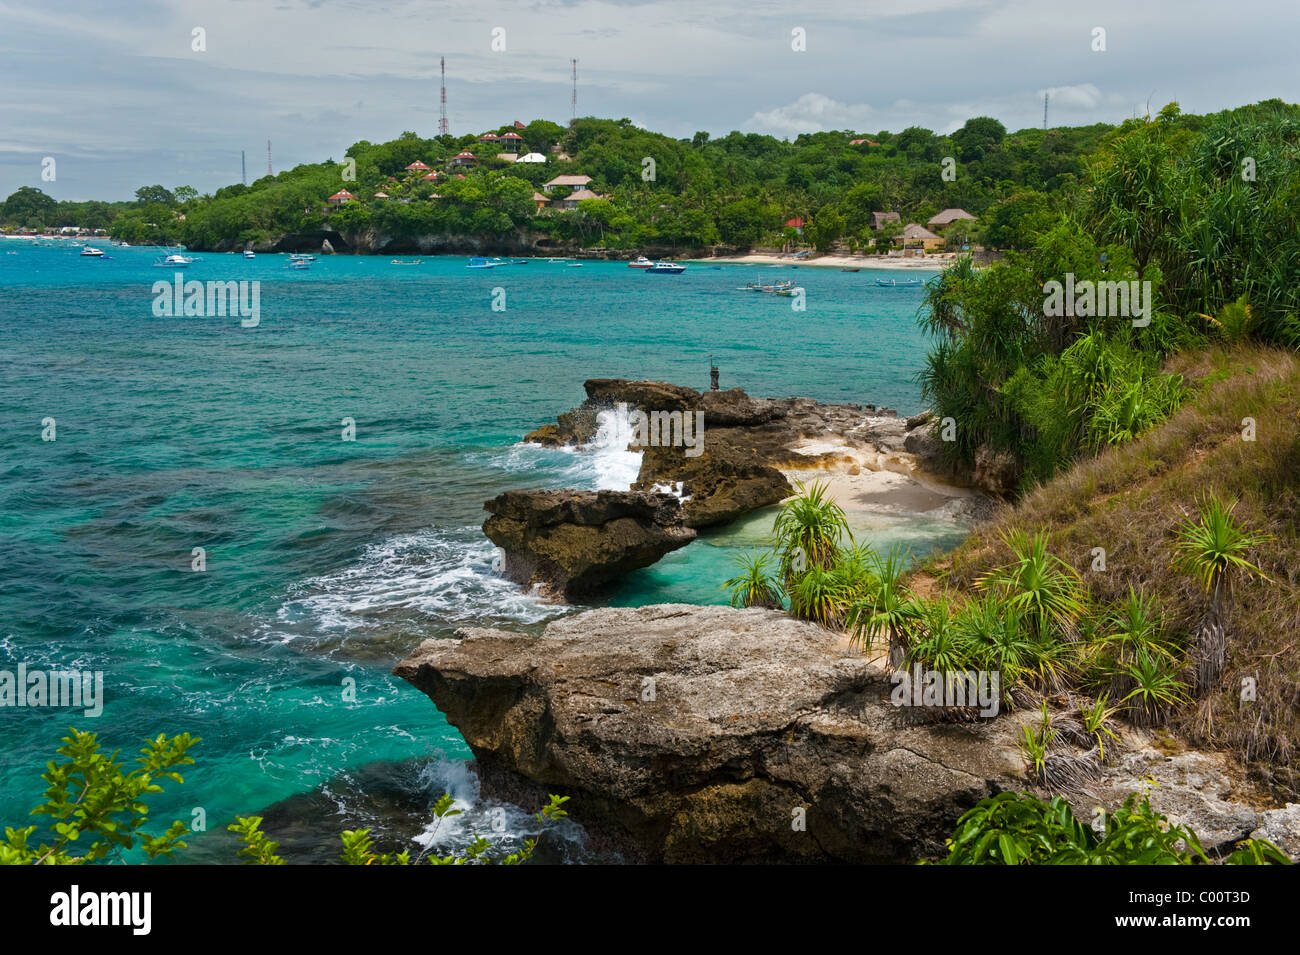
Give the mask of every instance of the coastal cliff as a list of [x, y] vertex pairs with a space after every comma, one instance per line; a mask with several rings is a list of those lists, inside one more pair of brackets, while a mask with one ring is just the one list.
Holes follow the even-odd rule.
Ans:
[[[452, 640], [427, 640], [393, 671], [431, 697], [472, 748], [486, 792], [527, 803], [546, 791], [570, 795], [572, 812], [598, 842], [633, 860], [678, 863], [757, 862], [906, 862], [939, 857], [958, 817], [981, 799], [1005, 790], [1033, 790], [1016, 743], [1022, 725], [1038, 717], [1033, 709], [965, 722], [934, 722], [889, 702], [893, 685], [881, 661], [849, 648], [843, 636], [770, 610], [657, 604], [634, 609], [602, 608], [552, 622], [540, 636], [469, 627]], [[1135, 732], [1124, 739], [1129, 751], [1073, 801], [1079, 818], [1090, 818], [1095, 804], [1113, 808], [1153, 779], [1152, 806], [1192, 826], [1210, 851], [1257, 831], [1300, 850], [1300, 807], [1261, 812], [1238, 800], [1242, 785], [1222, 756], [1194, 752], [1170, 754]]]

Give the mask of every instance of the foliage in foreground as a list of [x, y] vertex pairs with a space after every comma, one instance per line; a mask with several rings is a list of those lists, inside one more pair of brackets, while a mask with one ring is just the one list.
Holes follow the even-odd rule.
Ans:
[[[343, 847], [341, 859], [347, 865], [410, 865], [423, 863], [427, 856], [429, 865], [491, 864], [514, 865], [525, 863], [534, 855], [538, 839], [534, 837], [526, 839], [518, 851], [502, 856], [491, 854], [492, 844], [481, 836], [477, 836], [463, 849], [444, 856], [428, 855], [428, 847], [412, 860], [409, 850], [398, 853], [375, 853], [370, 829], [346, 830], [341, 835]], [[244, 846], [240, 853], [246, 864], [282, 865], [284, 860], [275, 853], [278, 843], [268, 840], [260, 828], [262, 817], [240, 817], [227, 828], [237, 833]], [[548, 804], [534, 815], [542, 829], [568, 816], [562, 805], [570, 798], [551, 794]], [[431, 810], [437, 821], [430, 837], [430, 847], [443, 819], [461, 814], [461, 810], [453, 809], [453, 798], [445, 793]]]
[[[123, 861], [121, 853], [138, 848], [152, 861], [187, 846], [182, 838], [190, 828], [178, 819], [160, 834], [152, 835], [144, 829], [150, 815], [146, 797], [163, 792], [162, 780], [184, 783], [175, 767], [194, 764], [187, 751], [200, 740], [185, 733], [167, 739], [163, 734], [147, 742], [136, 761], [140, 767], [125, 774], [117, 752], [102, 754], [97, 734], [70, 729], [57, 752], [66, 760], [47, 762], [45, 800], [30, 813], [50, 817], [49, 836], [37, 846], [31, 843], [39, 827], [5, 828], [5, 840], [0, 845], [0, 865], [72, 865]], [[477, 836], [464, 849], [428, 858], [429, 864], [521, 864], [533, 857], [539, 837], [526, 838], [518, 851], [501, 856], [492, 853], [492, 844]], [[239, 854], [246, 864], [283, 865], [285, 860], [276, 853], [280, 845], [261, 832], [262, 816], [240, 817], [228, 827], [244, 845]], [[342, 832], [343, 862], [358, 865], [417, 864], [425, 860], [427, 849], [412, 861], [409, 852], [376, 854], [369, 828]], [[570, 798], [552, 795], [536, 817], [542, 829], [568, 816], [562, 805]], [[429, 845], [443, 819], [461, 813], [445, 793], [431, 810], [437, 820]]]
[[[1006, 792], [982, 801], [960, 818], [953, 836], [945, 841], [950, 853], [938, 864], [951, 865], [1182, 865], [1211, 862], [1195, 833], [1186, 826], [1173, 825], [1151, 808], [1148, 797], [1129, 796], [1122, 807], [1112, 814], [1099, 810], [1095, 829], [1078, 822], [1065, 799], [1056, 796], [1047, 804], [1032, 795]], [[1291, 864], [1290, 859], [1270, 841], [1246, 839], [1223, 862], [1230, 865]]]
[[178, 819], [161, 833], [151, 834], [145, 830], [149, 812], [145, 798], [163, 791], [164, 779], [180, 784], [184, 781], [175, 768], [195, 762], [186, 752], [200, 740], [185, 733], [169, 738], [161, 734], [141, 748], [137, 769], [125, 772], [118, 751], [103, 754], [96, 734], [71, 729], [57, 751], [64, 761], [49, 761], [42, 778], [47, 784], [44, 801], [30, 813], [48, 818], [48, 832], [37, 845], [32, 842], [39, 827], [5, 828], [5, 840], [0, 846], [0, 865], [68, 865], [118, 861], [124, 851], [140, 848], [151, 861], [186, 846], [183, 838], [189, 827]]

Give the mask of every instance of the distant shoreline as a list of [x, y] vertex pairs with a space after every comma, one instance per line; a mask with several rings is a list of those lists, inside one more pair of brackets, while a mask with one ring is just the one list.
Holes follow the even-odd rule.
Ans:
[[835, 268], [858, 268], [882, 270], [922, 270], [941, 271], [954, 263], [958, 256], [957, 252], [906, 258], [896, 257], [853, 255], [825, 255], [793, 260], [788, 254], [768, 253], [751, 253], [743, 256], [715, 257], [686, 260], [694, 262], [745, 264], [798, 265], [802, 267]]

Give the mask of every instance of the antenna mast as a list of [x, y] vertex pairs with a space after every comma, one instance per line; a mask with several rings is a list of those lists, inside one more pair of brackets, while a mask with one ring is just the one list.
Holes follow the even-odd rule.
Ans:
[[446, 105], [447, 104], [445, 78], [445, 57], [440, 57], [441, 81], [440, 108], [439, 135], [449, 135], [449, 128]]
[[267, 175], [273, 177], [271, 153], [271, 140], [268, 138], [267, 147]]
[[572, 71], [572, 79], [573, 83], [571, 103], [572, 111], [572, 120], [576, 122], [576, 114], [577, 92], [576, 86], [577, 82], [577, 58], [571, 59]]
[[246, 155], [244, 150], [241, 150], [241, 180], [244, 185], [247, 185], [246, 160]]
[[1048, 105], [1050, 93], [1046, 92], [1044, 94], [1044, 102], [1043, 125], [1045, 131], [1048, 127]]

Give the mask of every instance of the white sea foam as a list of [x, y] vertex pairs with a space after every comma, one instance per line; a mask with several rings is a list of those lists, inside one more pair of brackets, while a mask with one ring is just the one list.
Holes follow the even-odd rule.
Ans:
[[628, 490], [637, 479], [643, 454], [627, 450], [634, 433], [627, 414], [614, 409], [597, 412], [597, 433], [589, 443], [577, 447], [568, 445], [557, 448], [522, 442], [486, 458], [488, 463], [510, 472], [539, 472], [546, 486], [560, 486], [586, 490]]
[[355, 562], [333, 573], [305, 580], [276, 614], [280, 623], [298, 625], [309, 621], [316, 632], [346, 631], [377, 624], [394, 611], [406, 611], [427, 618], [430, 624], [458, 625], [463, 622], [494, 618], [524, 623], [538, 622], [563, 613], [569, 608], [520, 589], [517, 584], [502, 577], [493, 568], [494, 548], [474, 526], [456, 534], [433, 530], [398, 536], [368, 547]]

